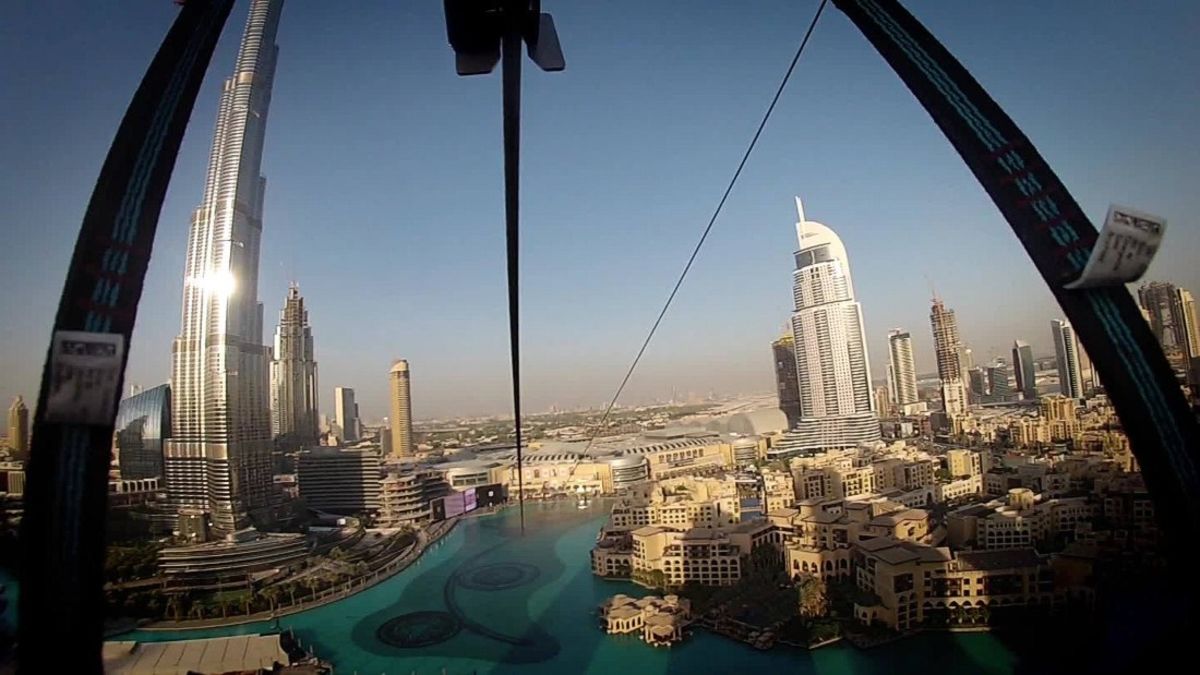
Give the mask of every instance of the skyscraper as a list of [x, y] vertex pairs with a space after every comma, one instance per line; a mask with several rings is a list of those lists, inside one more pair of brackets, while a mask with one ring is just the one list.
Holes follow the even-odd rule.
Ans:
[[1003, 359], [997, 359], [985, 368], [986, 378], [986, 393], [984, 399], [987, 402], [999, 403], [1014, 400], [1011, 374], [1009, 366]]
[[123, 479], [143, 479], [163, 476], [163, 461], [164, 441], [171, 436], [171, 393], [169, 384], [164, 384], [134, 394], [120, 401], [114, 425], [114, 440], [120, 474]]
[[889, 386], [879, 386], [874, 388], [875, 408], [879, 416], [885, 418], [894, 417], [896, 408], [893, 402], [891, 391]]
[[1072, 326], [1068, 322], [1061, 320], [1052, 320], [1052, 338], [1054, 343], [1061, 394], [1067, 398], [1080, 399], [1084, 397], [1084, 390], [1080, 356], [1080, 348]]
[[988, 392], [988, 385], [987, 374], [984, 368], [980, 367], [973, 367], [968, 370], [968, 387], [970, 400], [977, 402], [983, 402]]
[[411, 400], [410, 395], [410, 374], [407, 360], [400, 359], [395, 362], [390, 371], [390, 405], [391, 447], [392, 455], [396, 457], [404, 457], [413, 455]]
[[274, 45], [283, 0], [252, 0], [233, 75], [223, 83], [203, 198], [192, 217], [186, 257], [181, 330], [173, 345], [172, 382], [173, 438], [166, 444], [164, 472], [169, 497], [175, 505], [208, 511], [214, 531], [231, 532], [265, 516], [272, 482], [271, 429], [267, 390], [269, 350], [263, 343], [263, 315], [257, 292], [265, 176], [261, 176], [261, 158], [278, 48]]
[[795, 449], [801, 451], [835, 447], [849, 447], [880, 441], [881, 434], [871, 386], [869, 360], [864, 331], [861, 305], [856, 302], [847, 252], [841, 240], [831, 229], [820, 223], [806, 220], [801, 202], [797, 197], [799, 250], [795, 254], [796, 269], [793, 274], [793, 292], [795, 307], [792, 323], [801, 418], [792, 432], [790, 441]]
[[1013, 368], [1015, 373], [1017, 390], [1021, 392], [1026, 400], [1033, 400], [1037, 398], [1036, 378], [1034, 358], [1031, 346], [1024, 341], [1015, 340], [1012, 350]]
[[346, 387], [336, 387], [334, 392], [335, 420], [338, 428], [342, 430], [342, 441], [347, 443], [359, 441], [360, 436], [359, 432], [360, 424], [354, 389]]
[[1200, 358], [1200, 324], [1197, 319], [1197, 313], [1195, 301], [1191, 292], [1182, 288], [1176, 288], [1176, 303], [1179, 307], [1180, 325], [1187, 348], [1188, 358]]
[[319, 438], [317, 364], [315, 358], [313, 337], [303, 299], [295, 283], [290, 285], [275, 334], [273, 356], [270, 371], [272, 433], [280, 449], [291, 451], [317, 444]]
[[789, 429], [793, 428], [800, 420], [800, 398], [796, 367], [796, 361], [793, 336], [789, 334], [782, 336], [772, 343], [772, 347], [777, 389], [778, 403], [779, 407], [786, 417]]
[[967, 409], [967, 393], [964, 379], [965, 365], [963, 361], [964, 350], [960, 339], [954, 310], [946, 308], [940, 299], [935, 297], [932, 301], [931, 314], [931, 323], [934, 342], [935, 356], [940, 382], [944, 411], [949, 415], [963, 414]]
[[1149, 321], [1151, 328], [1169, 359], [1177, 366], [1184, 364], [1192, 358], [1200, 356], [1200, 325], [1198, 325], [1194, 299], [1190, 292], [1167, 282], [1149, 282], [1138, 288], [1138, 299]]
[[918, 392], [911, 337], [909, 333], [900, 329], [894, 329], [888, 333], [889, 357], [889, 389], [894, 403], [901, 408], [918, 402]]
[[28, 459], [30, 438], [29, 429], [29, 414], [28, 409], [22, 397], [17, 395], [8, 410], [8, 442], [18, 458]]

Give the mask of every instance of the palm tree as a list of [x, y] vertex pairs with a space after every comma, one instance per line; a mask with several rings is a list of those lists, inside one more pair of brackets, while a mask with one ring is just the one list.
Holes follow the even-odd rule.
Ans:
[[178, 595], [172, 594], [167, 598], [167, 607], [166, 609], [168, 614], [173, 614], [176, 622], [180, 620], [179, 614], [180, 610], [180, 600]]
[[274, 614], [276, 607], [276, 602], [279, 596], [280, 592], [277, 587], [268, 587], [262, 591], [261, 595], [270, 603], [270, 611]]
[[320, 580], [315, 575], [311, 574], [304, 578], [303, 582], [305, 586], [309, 588], [314, 600], [316, 599], [316, 590], [320, 585]]

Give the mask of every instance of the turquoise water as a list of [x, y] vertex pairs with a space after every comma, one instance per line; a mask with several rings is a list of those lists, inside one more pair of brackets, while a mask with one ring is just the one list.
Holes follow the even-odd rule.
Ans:
[[[335, 664], [337, 673], [393, 674], [532, 673], [723, 673], [755, 668], [762, 672], [831, 674], [860, 673], [1007, 673], [1025, 669], [1015, 653], [993, 634], [930, 633], [866, 651], [836, 644], [810, 653], [778, 648], [765, 653], [699, 630], [686, 642], [666, 650], [649, 647], [633, 636], [609, 636], [600, 631], [594, 609], [607, 597], [619, 592], [640, 596], [646, 591], [628, 582], [598, 579], [590, 573], [588, 552], [607, 513], [599, 506], [586, 510], [550, 504], [526, 507], [527, 535], [520, 537], [517, 510], [465, 520], [410, 568], [373, 588], [336, 603], [280, 619], [281, 626], [293, 629], [305, 646], [313, 645], [317, 654]], [[270, 630], [270, 624], [184, 631], [135, 631], [122, 639], [157, 640], [209, 637]], [[418, 646], [400, 647], [381, 642], [378, 631], [387, 623], [390, 637]]]

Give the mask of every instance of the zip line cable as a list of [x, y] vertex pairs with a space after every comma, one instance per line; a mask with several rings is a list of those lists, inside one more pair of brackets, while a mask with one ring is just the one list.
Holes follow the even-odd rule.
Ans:
[[507, 264], [507, 283], [514, 425], [519, 493], [520, 532], [525, 533], [520, 370], [519, 313], [519, 175], [521, 52], [522, 39], [515, 9], [511, 10], [504, 16], [510, 25], [502, 38], [502, 74], [505, 205]]
[[583, 452], [587, 452], [593, 444], [609, 417], [616, 403], [648, 347], [704, 244], [742, 172], [778, 102], [806, 47], [828, 0], [822, 0], [815, 13], [768, 107], [712, 215], [694, 248], [672, 290], [610, 402]]

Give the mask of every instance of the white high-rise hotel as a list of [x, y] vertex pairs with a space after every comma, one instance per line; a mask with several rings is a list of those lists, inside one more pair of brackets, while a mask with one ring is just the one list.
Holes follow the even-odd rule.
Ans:
[[272, 481], [271, 428], [268, 400], [269, 349], [263, 345], [263, 311], [257, 295], [263, 200], [266, 180], [261, 174], [262, 150], [278, 49], [275, 40], [283, 0], [252, 0], [233, 76], [224, 82], [202, 202], [193, 213], [186, 256], [181, 332], [173, 344], [172, 387], [173, 438], [164, 447], [164, 470], [168, 494], [174, 505], [207, 511], [215, 531], [229, 532], [251, 524], [250, 516], [265, 513]]
[[856, 301], [847, 253], [841, 240], [831, 229], [817, 222], [806, 220], [800, 199], [796, 198], [799, 249], [796, 253], [793, 291], [795, 307], [792, 323], [800, 398], [800, 420], [785, 442], [787, 452], [856, 446], [881, 440], [880, 428], [874, 405], [861, 305]]

